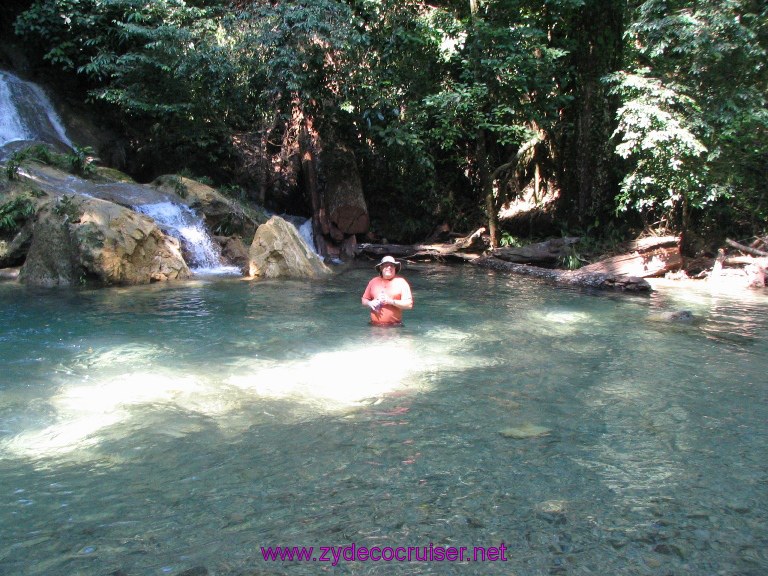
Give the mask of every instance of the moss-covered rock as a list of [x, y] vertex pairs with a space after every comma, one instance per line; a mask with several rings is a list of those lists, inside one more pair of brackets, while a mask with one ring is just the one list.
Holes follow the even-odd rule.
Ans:
[[186, 278], [191, 274], [181, 255], [178, 241], [165, 235], [150, 218], [108, 201], [80, 196], [63, 196], [45, 204], [38, 214], [34, 225], [33, 238], [26, 261], [19, 275], [19, 281], [31, 285], [44, 286], [71, 285], [89, 283], [109, 285], [144, 284], [150, 282]]

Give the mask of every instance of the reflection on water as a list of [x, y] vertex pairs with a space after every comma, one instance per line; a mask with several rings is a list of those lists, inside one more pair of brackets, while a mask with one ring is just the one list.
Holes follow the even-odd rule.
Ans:
[[[665, 288], [643, 297], [587, 294], [464, 267], [424, 266], [407, 269], [417, 300], [402, 329], [372, 329], [358, 299], [372, 270], [352, 268], [324, 282], [250, 282], [217, 277], [163, 285], [83, 291], [38, 291], [0, 284], [0, 573], [28, 575], [183, 574], [314, 574], [329, 569], [346, 574], [762, 574], [768, 571], [766, 552], [768, 501], [766, 294], [754, 293], [746, 300], [704, 290], [680, 292]], [[310, 561], [266, 562], [261, 546], [414, 546], [497, 547], [504, 542], [507, 562], [341, 562], [335, 567]], [[659, 321], [665, 312], [690, 309], [691, 322]]]

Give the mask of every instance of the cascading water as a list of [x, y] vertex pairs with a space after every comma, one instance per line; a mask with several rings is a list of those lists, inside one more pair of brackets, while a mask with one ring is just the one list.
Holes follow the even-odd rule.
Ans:
[[221, 264], [221, 256], [220, 251], [208, 233], [201, 217], [196, 214], [191, 208], [170, 202], [140, 205], [133, 208], [135, 210], [152, 218], [164, 232], [176, 238], [181, 242], [188, 265], [194, 274], [231, 275], [238, 275], [242, 272], [236, 266], [225, 266]]
[[69, 148], [74, 148], [59, 117], [49, 99], [40, 87], [32, 83], [24, 81], [7, 71], [0, 71], [0, 146], [16, 141], [35, 140]]
[[314, 235], [312, 227], [312, 219], [307, 219], [303, 224], [298, 227], [299, 234], [313, 252], [317, 253], [314, 240]]
[[[17, 141], [41, 141], [61, 147], [74, 148], [58, 115], [42, 89], [33, 83], [24, 81], [9, 72], [0, 71], [0, 148]], [[238, 275], [242, 272], [236, 267], [222, 265], [220, 251], [209, 235], [201, 217], [188, 207], [168, 201], [136, 203], [135, 210], [154, 219], [163, 231], [180, 241], [188, 265], [195, 274]], [[73, 176], [63, 179], [44, 174], [26, 175], [55, 194], [64, 192], [106, 198], [114, 202], [117, 195], [119, 203], [125, 204], [154, 192], [139, 185], [121, 183], [107, 184], [95, 184]], [[0, 149], [0, 160], [4, 156]]]

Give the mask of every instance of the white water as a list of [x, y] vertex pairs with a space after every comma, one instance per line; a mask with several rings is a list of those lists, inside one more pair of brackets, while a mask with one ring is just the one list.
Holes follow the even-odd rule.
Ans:
[[317, 252], [314, 241], [314, 236], [312, 226], [312, 219], [307, 219], [298, 229], [300, 235], [304, 240], [310, 249], [317, 254]]
[[63, 144], [70, 148], [74, 148], [58, 115], [49, 99], [40, 87], [32, 83], [24, 81], [14, 75], [0, 70], [0, 146], [16, 141], [29, 140], [38, 140], [55, 144]]
[[226, 275], [238, 275], [242, 272], [236, 267], [222, 265], [220, 251], [211, 238], [201, 217], [196, 214], [191, 208], [169, 202], [162, 202], [153, 204], [146, 204], [134, 207], [136, 211], [151, 217], [166, 233], [180, 240], [185, 250], [185, 258], [192, 272], [198, 275], [203, 274]]

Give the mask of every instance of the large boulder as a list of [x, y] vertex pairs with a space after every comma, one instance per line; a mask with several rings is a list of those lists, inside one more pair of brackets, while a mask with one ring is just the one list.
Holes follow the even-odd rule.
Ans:
[[319, 278], [331, 272], [318, 255], [313, 252], [299, 234], [294, 226], [279, 216], [273, 216], [269, 221], [261, 225], [257, 230], [249, 251], [249, 276], [259, 278], [276, 278], [280, 277], [299, 278]]
[[89, 283], [104, 285], [146, 284], [155, 281], [189, 278], [190, 272], [182, 257], [178, 241], [164, 234], [151, 218], [111, 202], [95, 198], [74, 195], [57, 198], [45, 204], [38, 213], [34, 227], [33, 238], [26, 261], [19, 274], [19, 281], [31, 285], [44, 286], [71, 285]]

